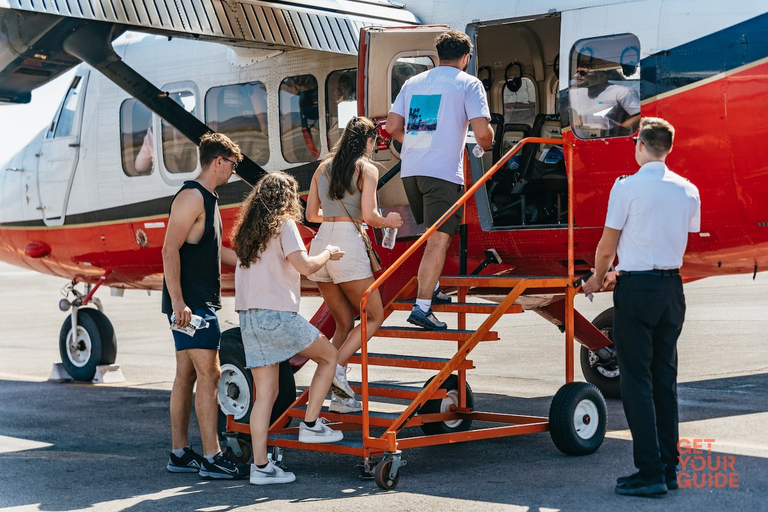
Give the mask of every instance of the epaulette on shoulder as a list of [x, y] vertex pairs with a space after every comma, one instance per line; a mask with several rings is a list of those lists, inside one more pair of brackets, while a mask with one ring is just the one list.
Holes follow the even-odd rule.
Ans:
[[617, 182], [618, 180], [622, 180], [627, 177], [631, 175], [622, 175], [617, 178]]

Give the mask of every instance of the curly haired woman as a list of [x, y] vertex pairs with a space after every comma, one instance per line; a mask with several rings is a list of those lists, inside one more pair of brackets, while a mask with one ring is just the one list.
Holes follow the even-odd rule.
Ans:
[[338, 246], [328, 245], [314, 256], [308, 256], [296, 224], [301, 217], [297, 180], [286, 174], [277, 172], [269, 174], [260, 180], [246, 200], [233, 231], [232, 241], [238, 260], [235, 275], [236, 286], [235, 307], [239, 315], [247, 366], [253, 374], [255, 394], [250, 421], [254, 462], [251, 468], [250, 483], [258, 485], [293, 482], [295, 474], [284, 471], [268, 460], [266, 449], [270, 415], [279, 390], [279, 363], [299, 353], [317, 363], [317, 368], [311, 383], [305, 419], [299, 426], [299, 441], [310, 443], [328, 443], [343, 439], [343, 432], [331, 430], [319, 414], [334, 375], [338, 352], [324, 335], [298, 313], [300, 296], [300, 275], [309, 275], [321, 269], [327, 262], [340, 260], [345, 254]]
[[[332, 262], [308, 277], [317, 282], [320, 292], [331, 312], [336, 324], [333, 343], [339, 351], [338, 363], [332, 385], [333, 393], [329, 410], [340, 413], [355, 412], [362, 409], [346, 379], [346, 363], [361, 346], [360, 326], [353, 325], [362, 296], [374, 281], [373, 274], [364, 243], [356, 225], [364, 223], [377, 228], [398, 228], [403, 224], [399, 213], [390, 212], [385, 219], [378, 212], [376, 192], [379, 172], [369, 159], [377, 141], [378, 127], [367, 117], [354, 117], [348, 124], [330, 155], [322, 162], [313, 176], [307, 201], [306, 217], [309, 222], [323, 222], [310, 246], [310, 255], [320, 254], [327, 243], [342, 245], [346, 253], [344, 260]], [[369, 339], [383, 322], [383, 307], [378, 290], [370, 296], [367, 311], [368, 333]]]

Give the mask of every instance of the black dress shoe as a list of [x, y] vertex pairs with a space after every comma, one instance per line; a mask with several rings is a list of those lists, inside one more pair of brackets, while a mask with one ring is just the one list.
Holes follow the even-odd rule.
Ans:
[[[665, 471], [665, 479], [668, 490], [676, 490], [680, 487], [677, 481], [677, 473], [675, 468], [669, 469], [668, 467]], [[617, 485], [624, 484], [633, 479], [639, 478], [639, 471], [630, 475], [619, 477], [616, 481]]]
[[[615, 492], [620, 495], [637, 496], [658, 496], [668, 493], [668, 488], [663, 478], [659, 478], [647, 480], [639, 476], [639, 472], [625, 477], [623, 477], [617, 480], [617, 484], [615, 488]], [[618, 480], [622, 480], [621, 484]]]

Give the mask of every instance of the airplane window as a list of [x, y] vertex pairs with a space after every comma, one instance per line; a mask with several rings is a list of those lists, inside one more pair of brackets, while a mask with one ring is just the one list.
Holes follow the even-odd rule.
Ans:
[[534, 82], [527, 77], [522, 77], [521, 82], [521, 86], [516, 92], [505, 86], [503, 89], [503, 101], [505, 124], [523, 124], [532, 127], [537, 112], [536, 107], [536, 90]]
[[391, 80], [391, 103], [394, 103], [400, 90], [407, 79], [422, 72], [434, 68], [434, 63], [430, 57], [403, 57], [397, 59], [392, 69]]
[[79, 98], [79, 94], [82, 82], [82, 76], [76, 76], [69, 88], [61, 107], [57, 122], [52, 126], [47, 138], [49, 139], [52, 131], [54, 138], [68, 137], [72, 135], [75, 115]]
[[281, 83], [279, 93], [281, 144], [283, 155], [287, 162], [306, 162], [318, 160], [321, 148], [318, 99], [318, 86], [316, 78], [311, 75], [302, 75], [284, 79]]
[[344, 70], [331, 72], [326, 79], [326, 118], [328, 147], [332, 148], [339, 139], [344, 128], [352, 117], [357, 116], [357, 98], [356, 93], [357, 73], [355, 69]]
[[149, 109], [135, 99], [127, 99], [120, 106], [120, 135], [122, 166], [124, 173], [129, 176], [140, 176], [152, 174], [154, 166], [154, 139], [151, 124], [152, 117]]
[[240, 145], [241, 151], [259, 165], [267, 164], [270, 155], [267, 116], [267, 97], [265, 85], [259, 81], [245, 84], [230, 85], [211, 88], [206, 95], [205, 102], [206, 124], [215, 131], [223, 133]]
[[[197, 146], [187, 138], [178, 130], [165, 121], [162, 121], [162, 146], [163, 162], [165, 167], [169, 173], [186, 173], [193, 172], [197, 167]], [[196, 103], [195, 95], [189, 91], [179, 91], [170, 93], [172, 98], [189, 112], [194, 114]]]
[[576, 136], [583, 139], [625, 136], [631, 135], [638, 129], [640, 118], [640, 46], [637, 37], [631, 34], [616, 35], [578, 41], [572, 49], [570, 59], [570, 72], [571, 80], [569, 85], [570, 123]]

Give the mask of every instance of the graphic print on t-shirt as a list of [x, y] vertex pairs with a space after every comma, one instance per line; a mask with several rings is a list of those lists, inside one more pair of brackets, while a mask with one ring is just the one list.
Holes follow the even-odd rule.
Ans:
[[436, 95], [413, 95], [410, 102], [404, 143], [406, 147], [413, 149], [420, 148], [427, 148], [431, 147], [434, 134], [437, 127], [438, 116], [442, 95], [438, 94]]

